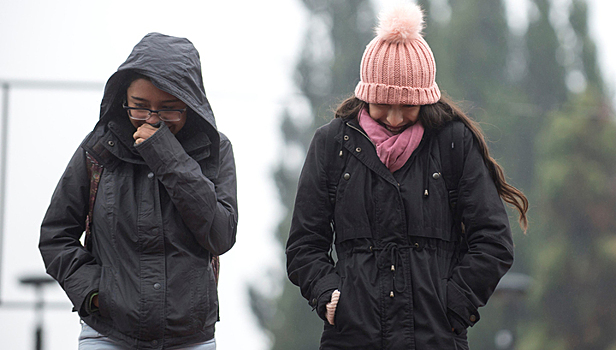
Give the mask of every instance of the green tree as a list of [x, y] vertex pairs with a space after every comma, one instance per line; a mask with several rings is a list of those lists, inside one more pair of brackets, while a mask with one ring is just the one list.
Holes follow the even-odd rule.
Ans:
[[565, 83], [566, 73], [562, 63], [558, 62], [557, 57], [562, 57], [560, 44], [557, 35], [556, 30], [550, 20], [550, 0], [532, 0], [538, 11], [538, 18], [530, 23], [526, 36], [526, 45], [528, 52], [528, 64], [523, 86], [529, 97], [530, 102], [539, 107], [541, 113], [559, 109], [568, 98], [567, 88]]
[[564, 106], [550, 113], [544, 129], [538, 138], [537, 182], [537, 231], [532, 239], [540, 249], [535, 249], [532, 260], [535, 283], [531, 299], [532, 321], [524, 327], [520, 349], [616, 349], [616, 321], [613, 316], [616, 312], [616, 307], [609, 301], [616, 286], [616, 278], [613, 273], [616, 263], [616, 220], [613, 214], [616, 209], [616, 128], [612, 104], [606, 96], [602, 78], [597, 63], [595, 46], [588, 34], [587, 4], [580, 0], [574, 0], [570, 9], [569, 22], [575, 37], [569, 37], [575, 44], [572, 48], [573, 56], [569, 68], [569, 78], [578, 76], [573, 83], [582, 84], [586, 87], [582, 93], [574, 94], [570, 92]]
[[535, 284], [531, 302], [535, 311], [530, 326], [525, 329], [521, 349], [616, 349], [616, 318], [616, 304], [610, 302], [616, 286], [616, 276], [613, 272], [616, 267], [616, 220], [613, 214], [616, 210], [616, 127], [611, 109], [604, 104], [599, 93], [590, 89], [586, 93], [572, 99], [562, 110], [552, 113], [548, 119], [548, 125], [539, 144], [540, 153], [537, 176], [541, 188], [537, 212], [539, 230], [534, 239], [542, 249], [535, 249], [533, 272]]
[[[301, 56], [296, 68], [295, 81], [301, 92], [301, 96], [292, 100], [306, 102], [310, 110], [298, 112], [297, 105], [289, 106], [282, 115], [282, 131], [286, 149], [295, 149], [305, 153], [315, 130], [333, 117], [332, 106], [351, 94], [359, 79], [359, 70], [361, 58], [365, 47], [373, 37], [374, 15], [370, 0], [302, 0], [310, 15]], [[323, 327], [323, 323], [301, 295], [298, 287], [291, 284], [285, 276], [274, 276], [273, 280], [282, 285], [280, 293], [274, 296], [266, 295], [255, 286], [249, 288], [252, 308], [261, 326], [270, 336], [273, 342], [272, 349], [317, 349]], [[289, 166], [296, 163], [283, 156], [283, 160], [276, 170], [274, 176], [284, 209], [283, 218], [278, 227], [276, 236], [282, 247], [286, 245], [300, 168]], [[300, 119], [310, 119], [298, 121], [297, 114], [303, 115]], [[284, 263], [284, 255], [279, 258]]]
[[596, 46], [589, 35], [588, 20], [588, 7], [585, 1], [573, 0], [570, 16], [570, 21], [572, 28], [576, 35], [576, 40], [580, 43], [576, 46], [577, 52], [577, 61], [579, 65], [578, 69], [584, 74], [588, 86], [592, 89], [597, 89], [602, 95], [605, 90], [603, 79], [599, 68], [597, 64], [597, 53]]

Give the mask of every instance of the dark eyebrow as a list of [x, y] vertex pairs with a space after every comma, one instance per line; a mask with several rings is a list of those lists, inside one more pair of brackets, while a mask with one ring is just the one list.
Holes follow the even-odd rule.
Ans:
[[147, 102], [147, 99], [142, 98], [134, 96], [130, 96], [132, 99], [140, 101], [144, 101]]

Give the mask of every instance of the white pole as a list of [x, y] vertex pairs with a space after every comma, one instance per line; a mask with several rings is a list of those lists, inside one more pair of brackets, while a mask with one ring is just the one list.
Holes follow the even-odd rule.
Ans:
[[6, 197], [5, 184], [6, 186], [7, 158], [8, 134], [8, 122], [9, 100], [9, 83], [6, 82], [2, 84], [3, 95], [2, 100], [2, 110], [1, 123], [0, 127], [2, 132], [0, 147], [0, 303], [2, 302], [1, 293], [2, 270], [3, 248], [4, 224], [4, 206]]

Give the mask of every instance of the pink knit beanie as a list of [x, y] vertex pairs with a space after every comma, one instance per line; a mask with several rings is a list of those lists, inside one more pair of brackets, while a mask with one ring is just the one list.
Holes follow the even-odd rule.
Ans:
[[379, 25], [376, 29], [377, 36], [368, 44], [362, 58], [360, 76], [360, 81], [355, 90], [355, 96], [368, 103], [387, 104], [420, 105], [433, 104], [440, 99], [441, 94], [435, 80], [436, 68], [433, 54], [429, 46], [420, 34], [424, 26], [423, 13], [420, 7], [415, 4], [402, 4], [379, 16]]

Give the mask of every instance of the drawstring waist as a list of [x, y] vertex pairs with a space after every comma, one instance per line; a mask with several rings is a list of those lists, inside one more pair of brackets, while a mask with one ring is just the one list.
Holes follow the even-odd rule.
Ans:
[[390, 269], [392, 276], [392, 287], [390, 293], [390, 297], [395, 297], [395, 293], [404, 293], [406, 289], [406, 279], [404, 274], [405, 268], [405, 260], [402, 256], [401, 250], [417, 248], [412, 245], [400, 245], [391, 242], [382, 247], [371, 247], [371, 250], [375, 252], [378, 269]]
[[390, 242], [381, 247], [377, 247], [365, 245], [355, 246], [347, 250], [343, 254], [339, 255], [342, 259], [348, 258], [355, 254], [369, 254], [375, 256], [377, 267], [380, 270], [389, 270], [392, 277], [392, 284], [389, 295], [393, 298], [396, 293], [404, 293], [406, 289], [406, 279], [404, 275], [405, 267], [405, 260], [402, 256], [402, 250], [407, 249], [418, 249], [420, 244], [408, 245], [401, 245], [391, 242]]
[[404, 293], [407, 288], [407, 282], [405, 274], [407, 261], [403, 256], [405, 249], [408, 253], [410, 258], [411, 251], [421, 251], [425, 249], [432, 252], [431, 254], [447, 254], [449, 259], [455, 256], [459, 242], [450, 242], [425, 238], [415, 237], [410, 245], [389, 242], [382, 246], [376, 247], [368, 243], [364, 244], [344, 247], [344, 242], [337, 247], [341, 260], [349, 258], [355, 254], [369, 254], [374, 256], [376, 260], [377, 269], [389, 271], [392, 282], [389, 294], [391, 298], [395, 297], [397, 293]]

